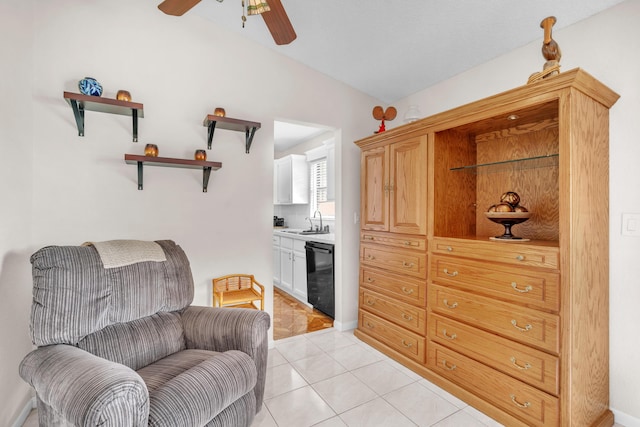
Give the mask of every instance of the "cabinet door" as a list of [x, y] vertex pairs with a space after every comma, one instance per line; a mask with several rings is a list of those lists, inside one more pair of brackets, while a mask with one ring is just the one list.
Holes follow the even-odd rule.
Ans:
[[293, 252], [293, 292], [296, 297], [301, 300], [305, 302], [307, 301], [307, 283], [306, 260], [306, 253], [302, 251], [297, 251], [297, 250]]
[[276, 179], [275, 188], [276, 193], [275, 198], [276, 204], [288, 204], [292, 203], [292, 186], [291, 182], [292, 172], [292, 167], [291, 158], [286, 158], [275, 160], [275, 181]]
[[389, 165], [388, 146], [370, 149], [362, 152], [361, 161], [361, 228], [371, 230], [388, 231], [389, 227], [388, 193], [388, 181]]
[[280, 288], [281, 288], [290, 293], [292, 293], [293, 289], [293, 250], [285, 248], [281, 248], [280, 255], [281, 261], [280, 284]]
[[279, 285], [280, 281], [281, 262], [280, 257], [281, 259], [281, 250], [279, 246], [274, 245], [273, 248], [273, 281], [275, 285]]
[[423, 135], [404, 141], [391, 144], [389, 154], [390, 159], [389, 164], [389, 231], [397, 233], [415, 234], [426, 235], [427, 205], [427, 136]]

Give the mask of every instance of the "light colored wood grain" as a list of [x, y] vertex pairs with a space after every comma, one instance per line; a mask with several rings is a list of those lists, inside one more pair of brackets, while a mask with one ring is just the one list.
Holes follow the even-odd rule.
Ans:
[[362, 187], [361, 196], [361, 225], [363, 229], [387, 231], [389, 222], [388, 197], [389, 199], [388, 187], [389, 183], [388, 178], [389, 169], [388, 160], [388, 147], [379, 147], [362, 152], [361, 161], [361, 183]]
[[404, 233], [422, 235], [426, 235], [427, 203], [426, 183], [427, 179], [427, 139], [426, 135], [390, 144], [390, 224], [389, 231], [396, 233]]
[[559, 392], [559, 362], [558, 357], [478, 329], [442, 316], [431, 313], [429, 317], [429, 339], [482, 362], [504, 373], [541, 389], [546, 392], [557, 396]]
[[365, 288], [360, 289], [360, 307], [370, 312], [395, 323], [407, 329], [422, 335], [426, 335], [426, 310], [392, 299]]
[[397, 300], [415, 305], [419, 307], [426, 307], [426, 281], [413, 278], [402, 275], [393, 274], [383, 270], [369, 267], [360, 267], [360, 286], [364, 288], [371, 289], [379, 293], [387, 295]]
[[[409, 155], [389, 156], [384, 177], [403, 176], [405, 200], [388, 202], [389, 217], [397, 206], [403, 222], [417, 224], [424, 214], [426, 253], [418, 240], [414, 249], [403, 249], [399, 243], [408, 235], [420, 236], [416, 231], [394, 232], [392, 217], [385, 228], [370, 228], [363, 224], [360, 283], [362, 296], [359, 325], [355, 335], [508, 426], [608, 427], [613, 424], [608, 391], [609, 242], [608, 193], [609, 110], [619, 96], [583, 70], [576, 69], [413, 122], [355, 142], [362, 150], [392, 150], [391, 146], [426, 138], [425, 180]], [[513, 227], [513, 234], [532, 239], [526, 242], [500, 242], [487, 239], [505, 230], [487, 219], [483, 213], [507, 191], [517, 191], [533, 216], [526, 222]], [[419, 292], [424, 282], [427, 290], [427, 337], [407, 329], [397, 317], [403, 303], [410, 307], [422, 304], [423, 298], [408, 297], [400, 292]], [[401, 347], [397, 338], [403, 335], [417, 343], [423, 337], [429, 358], [424, 365], [419, 355]], [[475, 175], [451, 169], [516, 160], [521, 167], [498, 168], [476, 167]], [[425, 271], [401, 268], [412, 256], [429, 263]], [[426, 196], [426, 213], [420, 213], [408, 202], [410, 193], [419, 202]], [[522, 372], [510, 362], [513, 355], [516, 361], [527, 360], [531, 367]], [[381, 308], [367, 311], [364, 295]], [[528, 157], [549, 156], [542, 162], [519, 161]], [[417, 184], [424, 182], [422, 194], [415, 195]], [[363, 192], [368, 192], [363, 174]], [[530, 167], [537, 163], [545, 163], [544, 167]]]

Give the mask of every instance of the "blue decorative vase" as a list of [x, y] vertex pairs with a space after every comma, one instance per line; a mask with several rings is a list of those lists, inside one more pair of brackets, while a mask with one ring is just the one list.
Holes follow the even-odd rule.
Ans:
[[102, 87], [94, 78], [86, 77], [79, 81], [78, 86], [81, 93], [86, 95], [97, 96], [101, 96], [103, 91]]

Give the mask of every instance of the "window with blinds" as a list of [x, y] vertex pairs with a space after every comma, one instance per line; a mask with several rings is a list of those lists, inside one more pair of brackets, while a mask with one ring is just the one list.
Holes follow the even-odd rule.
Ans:
[[330, 203], [327, 199], [327, 158], [322, 158], [310, 163], [310, 215], [312, 216], [318, 210], [326, 218], [330, 218], [335, 216], [335, 204], [332, 200]]

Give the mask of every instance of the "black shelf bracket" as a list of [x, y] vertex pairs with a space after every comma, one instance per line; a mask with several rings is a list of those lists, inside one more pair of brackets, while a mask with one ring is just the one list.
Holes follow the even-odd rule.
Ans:
[[210, 121], [208, 127], [208, 134], [207, 147], [210, 151], [212, 147], [212, 142], [216, 126], [217, 121]]
[[138, 110], [136, 109], [132, 109], [132, 124], [133, 142], [138, 142]]
[[138, 186], [138, 190], [143, 190], [143, 163], [142, 161], [138, 161], [137, 164], [137, 170]]
[[203, 167], [203, 192], [207, 193], [208, 184], [211, 173], [212, 168], [210, 167]]
[[82, 137], [84, 136], [84, 108], [81, 104], [80, 106], [77, 101], [73, 99], [69, 100], [71, 105], [74, 115], [76, 123], [78, 130], [78, 135]]
[[251, 145], [256, 131], [256, 127], [251, 127], [253, 128], [247, 128], [246, 131], [246, 153], [249, 154]]

